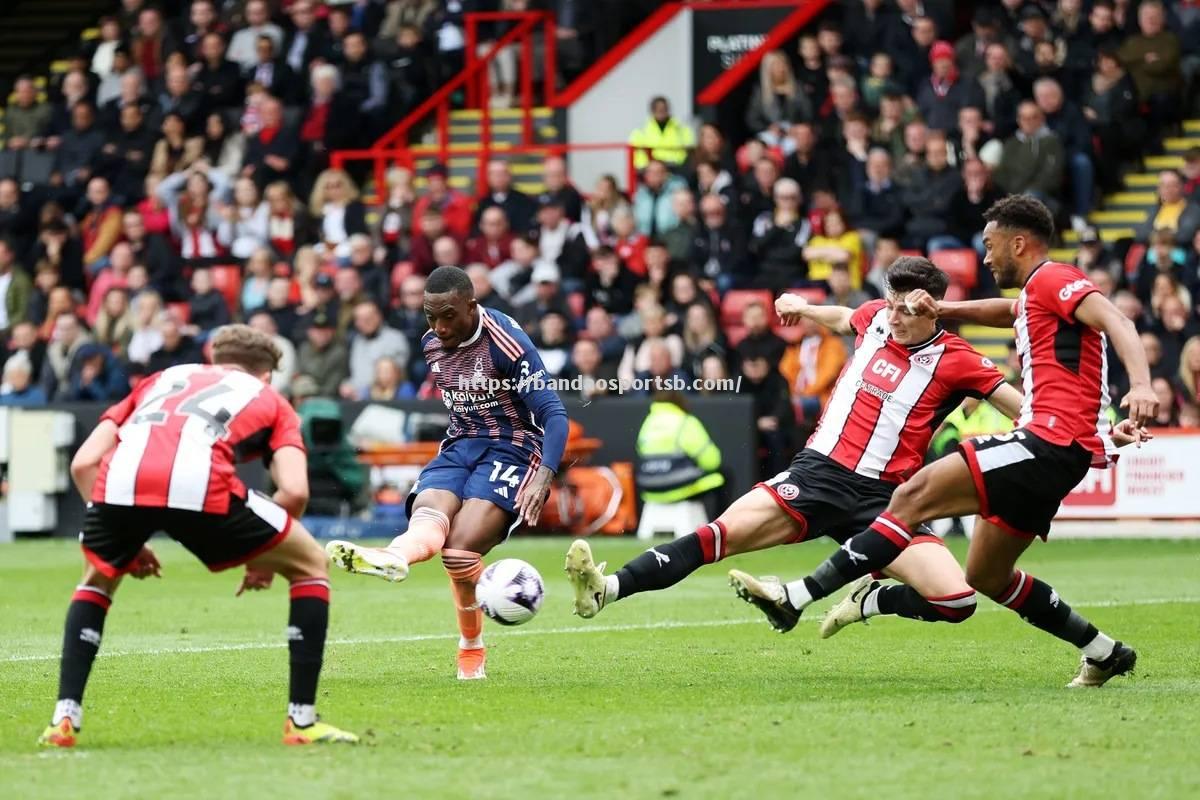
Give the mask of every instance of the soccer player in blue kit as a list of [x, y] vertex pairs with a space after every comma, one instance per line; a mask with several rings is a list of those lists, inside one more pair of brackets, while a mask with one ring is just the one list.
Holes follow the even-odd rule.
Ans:
[[485, 649], [482, 637], [482, 616], [475, 599], [475, 585], [484, 568], [483, 557], [521, 524], [536, 524], [565, 448], [569, 422], [561, 400], [547, 385], [548, 376], [536, 348], [514, 319], [477, 304], [469, 277], [461, 268], [442, 266], [430, 273], [425, 286], [424, 310], [431, 329], [422, 338], [423, 353], [450, 415], [450, 424], [437, 456], [423, 469], [407, 500], [409, 529], [384, 548], [370, 548], [344, 541], [331, 541], [326, 549], [333, 563], [351, 573], [370, 575], [394, 582], [406, 579], [410, 566], [439, 554], [452, 585], [460, 632], [457, 675], [460, 680], [485, 679]]

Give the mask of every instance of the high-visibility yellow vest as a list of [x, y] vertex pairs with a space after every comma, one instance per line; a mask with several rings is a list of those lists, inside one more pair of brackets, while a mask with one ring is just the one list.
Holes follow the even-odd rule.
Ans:
[[633, 131], [629, 138], [629, 144], [641, 148], [651, 148], [649, 154], [644, 150], [634, 150], [634, 166], [640, 170], [653, 158], [670, 165], [680, 165], [688, 158], [687, 149], [693, 147], [695, 143], [694, 134], [691, 128], [682, 124], [674, 118], [669, 118], [667, 123], [662, 129], [652, 116], [643, 126]]
[[674, 404], [667, 402], [653, 402], [639, 432], [637, 440], [637, 486], [643, 502], [666, 503], [680, 502], [721, 486], [726, 481], [720, 471], [721, 453], [700, 421]]

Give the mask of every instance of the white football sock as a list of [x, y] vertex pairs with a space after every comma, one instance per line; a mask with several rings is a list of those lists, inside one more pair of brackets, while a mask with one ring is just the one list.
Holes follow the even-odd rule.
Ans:
[[73, 700], [59, 700], [56, 704], [54, 712], [52, 717], [51, 724], [55, 724], [61, 721], [65, 717], [69, 718], [74, 728], [81, 729], [82, 713], [82, 709], [80, 704]]
[[861, 608], [864, 619], [875, 616], [880, 615], [878, 604], [878, 595], [882, 587], [876, 587], [869, 592], [867, 596], [863, 599]]
[[801, 611], [814, 601], [805, 584], [803, 579], [799, 579], [785, 584], [785, 599], [790, 606], [797, 611]]
[[615, 601], [619, 598], [619, 581], [616, 574], [605, 576], [605, 585], [603, 601], [606, 604]]
[[288, 716], [297, 727], [308, 727], [315, 723], [317, 718], [314, 704], [305, 704], [289, 703], [288, 708]]
[[1103, 661], [1111, 656], [1115, 646], [1115, 641], [1100, 631], [1093, 640], [1081, 648], [1082, 651], [1085, 656], [1095, 661]]

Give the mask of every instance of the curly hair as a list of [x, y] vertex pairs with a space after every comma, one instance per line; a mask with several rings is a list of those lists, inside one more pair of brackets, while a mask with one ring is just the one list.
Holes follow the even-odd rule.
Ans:
[[271, 337], [244, 324], [229, 324], [218, 329], [211, 338], [212, 364], [227, 364], [239, 367], [255, 375], [272, 372], [277, 369], [282, 353]]
[[1054, 235], [1054, 223], [1053, 216], [1047, 206], [1040, 201], [1028, 195], [1009, 195], [995, 202], [983, 215], [985, 220], [996, 223], [998, 227], [1031, 234], [1044, 243], [1049, 243]]

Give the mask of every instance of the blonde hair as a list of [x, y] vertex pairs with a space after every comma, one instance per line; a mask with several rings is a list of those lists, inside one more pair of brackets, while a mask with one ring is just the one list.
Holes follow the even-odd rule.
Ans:
[[227, 364], [239, 367], [255, 375], [272, 372], [277, 369], [282, 353], [270, 336], [244, 324], [232, 324], [223, 326], [216, 331], [211, 340], [212, 355], [211, 359], [213, 364]]
[[785, 76], [784, 93], [793, 97], [797, 91], [797, 83], [789, 60], [782, 50], [774, 50], [766, 54], [760, 63], [760, 87], [764, 104], [774, 104], [775, 95], [781, 93], [776, 91], [771, 78], [771, 68], [776, 62], [780, 62], [784, 65]]
[[326, 201], [327, 184], [332, 180], [340, 179], [346, 187], [346, 194], [345, 205], [359, 199], [359, 192], [355, 183], [345, 171], [340, 169], [330, 168], [321, 172], [316, 179], [309, 201], [309, 213], [315, 217], [321, 217], [324, 213], [323, 207]]

